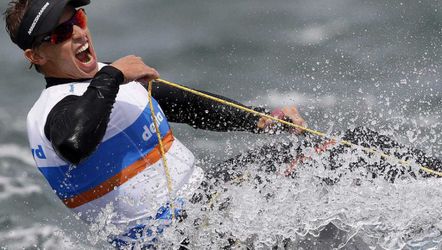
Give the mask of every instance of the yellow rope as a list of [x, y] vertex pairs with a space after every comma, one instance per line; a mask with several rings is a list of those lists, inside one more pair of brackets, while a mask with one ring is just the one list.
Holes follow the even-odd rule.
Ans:
[[[219, 103], [239, 109], [246, 112], [254, 114], [258, 116], [267, 118], [280, 123], [288, 126], [297, 128], [315, 135], [329, 139], [333, 139], [328, 136], [324, 133], [311, 129], [277, 118], [254, 110], [219, 98], [197, 91], [178, 84], [174, 83], [161, 79], [156, 79], [156, 81], [160, 82], [179, 89], [186, 91], [205, 98], [215, 101]], [[404, 166], [408, 166], [412, 162], [399, 159], [393, 156], [387, 154], [374, 148], [367, 148], [350, 142], [346, 140], [339, 140], [338, 143], [363, 150], [368, 153], [372, 153], [377, 154], [386, 159], [397, 160], [400, 164]], [[428, 173], [440, 176], [442, 177], [442, 172], [436, 171], [424, 166], [417, 164], [422, 170]], [[151, 82], [148, 87], [151, 88]]]
[[152, 88], [152, 81], [150, 81], [148, 87], [148, 93], [149, 103], [151, 114], [155, 128], [158, 140], [164, 168], [166, 176], [167, 182], [167, 187], [170, 201], [170, 205], [172, 220], [176, 219], [175, 218], [174, 203], [172, 195], [173, 190], [172, 187], [172, 180], [165, 155], [165, 152], [160, 132], [156, 117], [153, 106], [152, 101], [152, 94], [151, 96]]

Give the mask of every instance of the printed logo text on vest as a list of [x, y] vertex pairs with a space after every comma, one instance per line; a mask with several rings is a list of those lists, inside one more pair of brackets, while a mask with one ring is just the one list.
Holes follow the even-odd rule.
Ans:
[[[142, 137], [144, 141], [148, 141], [152, 136], [152, 135], [156, 133], [155, 125], [152, 120], [152, 124], [151, 122], [150, 126], [146, 125], [143, 126], [144, 131], [142, 135]], [[164, 119], [163, 114], [162, 116], [161, 112], [158, 112], [156, 115], [156, 119], [160, 127], [161, 123]]]
[[36, 149], [32, 148], [32, 154], [35, 160], [35, 156], [36, 157], [40, 159], [46, 159], [46, 156], [42, 147], [42, 145], [38, 145], [38, 147]]

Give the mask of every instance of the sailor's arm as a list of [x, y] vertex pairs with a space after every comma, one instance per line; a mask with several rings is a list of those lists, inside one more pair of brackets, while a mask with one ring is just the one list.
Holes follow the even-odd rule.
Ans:
[[119, 89], [119, 85], [135, 80], [139, 80], [147, 82], [159, 76], [156, 70], [144, 64], [140, 58], [135, 56], [126, 56], [116, 61], [109, 66], [105, 66], [95, 75], [88, 88], [82, 96], [67, 96], [53, 107], [48, 116], [45, 126], [45, 135], [51, 142], [58, 155], [70, 163], [77, 164], [90, 155], [96, 148], [101, 141], [105, 133], [115, 99]]
[[[168, 118], [169, 121], [189, 124], [195, 128], [217, 131], [248, 131], [256, 133], [265, 131], [265, 128], [271, 126], [271, 121], [266, 120], [258, 116], [217, 102], [171, 86], [154, 81], [152, 94], [159, 103]], [[284, 108], [285, 114], [282, 110], [279, 114], [283, 114], [283, 117], [293, 120], [298, 123], [304, 122], [297, 112], [296, 107]], [[269, 113], [264, 108], [258, 107], [248, 107], [231, 99], [211, 93], [200, 91], [204, 93], [263, 113]]]
[[[291, 122], [299, 127], [293, 127], [287, 128], [289, 132], [297, 134], [301, 134], [304, 132], [304, 128], [307, 126], [304, 120], [299, 113], [297, 108], [294, 106], [285, 106], [287, 107], [278, 108], [274, 109], [271, 113], [271, 117], [272, 116], [281, 120], [285, 120]], [[266, 117], [261, 117], [258, 123], [259, 128], [264, 130], [268, 129], [272, 129], [280, 127], [284, 127], [284, 125], [280, 124], [271, 119]]]
[[96, 75], [83, 95], [79, 96], [71, 95], [66, 97], [56, 104], [50, 112], [46, 121], [45, 128], [45, 134], [48, 140], [50, 140], [54, 149], [59, 156], [71, 163], [77, 164], [92, 153], [100, 142], [104, 135], [114, 102], [119, 89], [119, 85], [123, 83], [124, 77], [122, 73], [114, 67], [106, 66], [101, 69]]

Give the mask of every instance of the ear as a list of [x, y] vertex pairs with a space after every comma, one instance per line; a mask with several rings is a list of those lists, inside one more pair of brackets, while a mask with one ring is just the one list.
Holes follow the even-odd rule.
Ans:
[[37, 65], [43, 65], [45, 64], [47, 60], [45, 56], [39, 51], [35, 49], [27, 49], [24, 51], [24, 55], [30, 63]]

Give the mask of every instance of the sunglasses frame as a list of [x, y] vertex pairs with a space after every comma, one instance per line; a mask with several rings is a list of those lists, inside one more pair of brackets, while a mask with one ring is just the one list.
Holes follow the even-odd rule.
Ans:
[[87, 28], [87, 18], [85, 10], [83, 8], [75, 9], [74, 15], [66, 21], [60, 24], [50, 32], [46, 34], [39, 40], [39, 44], [44, 42], [48, 42], [54, 45], [59, 44], [71, 38], [73, 33], [73, 26], [75, 25], [83, 29]]

